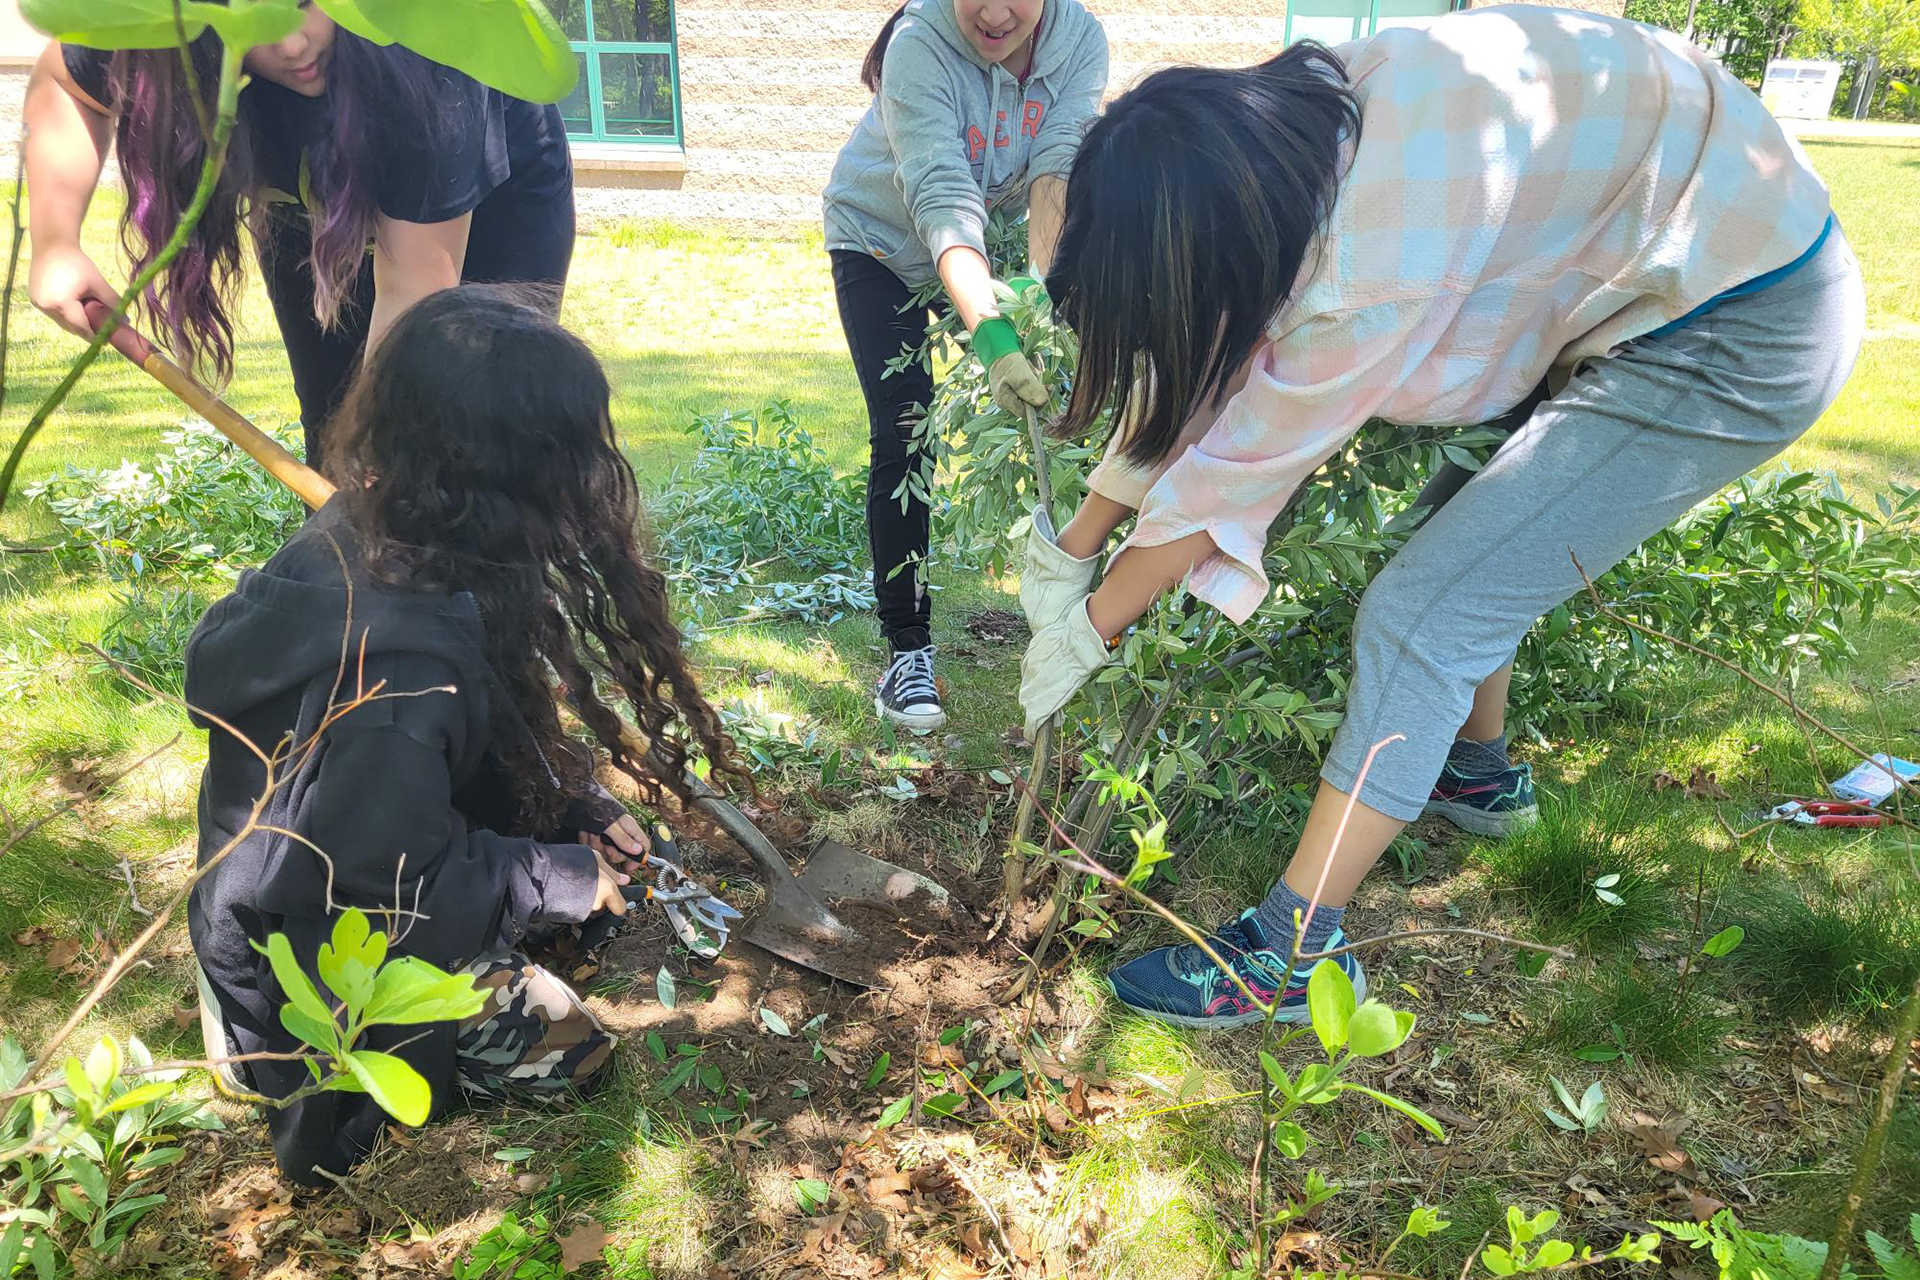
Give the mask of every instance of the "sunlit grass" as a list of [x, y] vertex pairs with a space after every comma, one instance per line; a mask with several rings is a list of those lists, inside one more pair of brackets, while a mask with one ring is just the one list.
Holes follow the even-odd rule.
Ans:
[[1096, 1134], [1090, 1146], [1067, 1159], [1045, 1208], [1042, 1229], [1065, 1239], [1093, 1214], [1104, 1214], [1104, 1225], [1086, 1245], [1085, 1265], [1091, 1274], [1113, 1276], [1204, 1277], [1216, 1274], [1224, 1257], [1229, 1229], [1212, 1189], [1218, 1176], [1231, 1176], [1239, 1163], [1201, 1138], [1198, 1146], [1184, 1142], [1181, 1130], [1169, 1125], [1144, 1132], [1130, 1125], [1124, 1132]]
[[1474, 857], [1486, 866], [1496, 887], [1512, 894], [1514, 909], [1526, 916], [1543, 935], [1555, 939], [1631, 940], [1676, 917], [1677, 861], [1688, 853], [1683, 837], [1677, 839], [1648, 808], [1639, 792], [1614, 784], [1541, 797], [1539, 823], [1507, 839], [1480, 845]]

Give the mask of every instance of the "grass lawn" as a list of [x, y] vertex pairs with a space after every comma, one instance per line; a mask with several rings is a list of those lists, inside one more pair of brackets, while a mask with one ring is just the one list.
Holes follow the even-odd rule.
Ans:
[[[1920, 962], [1920, 914], [1905, 845], [1885, 832], [1784, 831], [1734, 847], [1709, 802], [1653, 786], [1658, 772], [1716, 774], [1729, 822], [1821, 785], [1793, 719], [1733, 679], [1704, 668], [1649, 682], [1606, 718], [1525, 749], [1542, 782], [1544, 823], [1529, 836], [1499, 845], [1424, 826], [1425, 862], [1402, 875], [1389, 858], [1360, 893], [1349, 934], [1460, 923], [1575, 943], [1577, 958], [1527, 979], [1507, 953], [1454, 939], [1419, 941], [1370, 953], [1372, 988], [1421, 1019], [1413, 1042], [1377, 1075], [1445, 1123], [1450, 1141], [1434, 1144], [1383, 1110], [1342, 1103], [1318, 1113], [1309, 1160], [1346, 1189], [1299, 1227], [1302, 1257], [1324, 1236], [1368, 1252], [1395, 1235], [1411, 1203], [1442, 1204], [1453, 1226], [1394, 1255], [1396, 1269], [1451, 1278], [1509, 1202], [1564, 1210], [1570, 1234], [1610, 1246], [1629, 1225], [1725, 1201], [1751, 1226], [1824, 1236], [1855, 1146], [1899, 980]], [[579, 979], [625, 1043], [613, 1083], [578, 1112], [481, 1112], [394, 1142], [348, 1192], [286, 1211], [267, 1177], [263, 1128], [232, 1108], [233, 1136], [199, 1143], [115, 1274], [334, 1274], [412, 1274], [445, 1264], [506, 1211], [547, 1213], [558, 1235], [590, 1217], [606, 1226], [614, 1276], [737, 1274], [976, 1274], [1000, 1233], [1060, 1275], [1186, 1277], [1224, 1270], [1240, 1243], [1254, 1121], [1241, 1098], [1261, 1077], [1249, 1036], [1196, 1037], [1114, 1013], [1097, 979], [1116, 952], [1092, 945], [1048, 980], [1030, 1028], [1082, 1093], [1047, 1109], [971, 1102], [959, 1120], [913, 1119], [874, 1135], [871, 1124], [893, 1098], [939, 1093], [955, 1053], [992, 1055], [996, 992], [959, 964], [904, 966], [894, 991], [860, 997], [748, 957], [675, 972], [699, 996], [669, 1011], [654, 996], [665, 931], [650, 923]], [[8, 828], [56, 815], [0, 858], [0, 996], [6, 1033], [36, 1045], [140, 926], [121, 867], [147, 906], [166, 899], [189, 863], [203, 738], [177, 709], [96, 670], [85, 651], [122, 608], [105, 578], [30, 555], [0, 555], [0, 798]], [[799, 849], [812, 831], [934, 870], [971, 904], [992, 893], [1010, 802], [984, 771], [1026, 764], [1008, 741], [1020, 645], [979, 638], [963, 625], [978, 609], [1015, 607], [1012, 580], [937, 572], [937, 632], [954, 692], [952, 737], [882, 742], [867, 702], [880, 644], [866, 619], [719, 630], [698, 651], [712, 693], [796, 717], [820, 742], [805, 763], [769, 772], [769, 826]], [[862, 465], [866, 426], [818, 242], [743, 242], [624, 225], [582, 237], [565, 313], [608, 363], [623, 443], [651, 488], [692, 461], [694, 416], [785, 399], [839, 468]], [[1870, 338], [1842, 398], [1785, 462], [1834, 472], [1855, 496], [1920, 480], [1920, 140], [1807, 141], [1868, 275]], [[1862, 742], [1920, 759], [1920, 613], [1876, 618], [1847, 677], [1804, 685], [1804, 705]], [[151, 458], [182, 412], [142, 375], [111, 355], [87, 378], [31, 454], [26, 474]], [[1259, 894], [1290, 850], [1289, 833], [1222, 824], [1176, 857], [1172, 906], [1205, 925]], [[193, 988], [184, 927], [178, 921], [87, 1028], [139, 1034], [160, 1054], [198, 1055], [181, 1008]], [[26, 304], [18, 290], [1, 439], [9, 441], [78, 348]], [[263, 296], [247, 293], [233, 404], [262, 423], [291, 420], [295, 403]], [[1905, 1105], [1867, 1216], [1886, 1235], [1920, 1204], [1920, 1111]], [[1599, 1079], [1611, 1113], [1591, 1134], [1566, 1133], [1546, 1120], [1551, 1074], [1578, 1092]], [[1693, 946], [1695, 887], [1704, 885], [1702, 931], [1745, 927], [1743, 948], [1675, 980]], [[16, 501], [0, 520], [0, 539], [45, 538], [56, 528], [44, 511]], [[1128, 917], [1121, 955], [1172, 940], [1162, 924]], [[839, 747], [860, 784], [818, 787], [818, 756]], [[824, 1013], [821, 1048], [770, 1033], [763, 1007], [795, 1029]], [[664, 1058], [700, 1062], [694, 1085], [663, 1098]], [[1623, 906], [1596, 914], [1591, 879], [1621, 873]], [[835, 1198], [809, 1214], [795, 1188], [817, 1180]], [[896, 775], [920, 779], [918, 800], [879, 794]], [[93, 236], [104, 263], [112, 235], [104, 196]], [[754, 1096], [746, 1118], [714, 1120], [742, 1089]], [[1845, 753], [1820, 747], [1819, 768], [1839, 773]]]

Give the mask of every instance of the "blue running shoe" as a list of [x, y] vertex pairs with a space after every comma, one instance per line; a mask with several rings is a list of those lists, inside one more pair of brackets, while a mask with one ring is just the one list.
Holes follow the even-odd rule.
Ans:
[[[1195, 944], [1187, 943], [1155, 949], [1111, 971], [1106, 979], [1117, 1000], [1141, 1016], [1178, 1026], [1211, 1029], [1235, 1028], [1261, 1021], [1264, 1015], [1217, 965]], [[1288, 954], [1274, 949], [1251, 909], [1207, 938], [1209, 946], [1232, 966], [1234, 972], [1261, 1001], [1280, 1000], [1276, 1021], [1296, 1021], [1308, 1018], [1307, 985], [1312, 967], [1309, 963], [1287, 977]], [[1365, 997], [1365, 976], [1352, 953], [1335, 957], [1354, 985], [1357, 1000]], [[1345, 945], [1344, 934], [1336, 930], [1323, 950]]]
[[1530, 766], [1524, 763], [1485, 773], [1465, 773], [1449, 761], [1435, 785], [1422, 815], [1438, 815], [1462, 830], [1481, 836], [1506, 837], [1533, 824], [1539, 819]]

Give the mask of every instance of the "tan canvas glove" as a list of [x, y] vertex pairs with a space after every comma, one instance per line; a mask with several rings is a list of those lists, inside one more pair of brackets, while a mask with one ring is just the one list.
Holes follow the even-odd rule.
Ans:
[[1033, 508], [1031, 527], [1022, 568], [1019, 598], [1030, 628], [1036, 634], [1051, 625], [1086, 597], [1091, 587], [1099, 556], [1077, 559], [1063, 552], [1057, 544], [1057, 535], [1049, 514], [1043, 506]]
[[1094, 673], [1106, 663], [1111, 653], [1091, 622], [1083, 603], [1068, 610], [1065, 615], [1034, 635], [1023, 658], [1020, 699], [1025, 717], [1025, 731], [1029, 741], [1037, 740], [1039, 729], [1051, 716], [1063, 708]]

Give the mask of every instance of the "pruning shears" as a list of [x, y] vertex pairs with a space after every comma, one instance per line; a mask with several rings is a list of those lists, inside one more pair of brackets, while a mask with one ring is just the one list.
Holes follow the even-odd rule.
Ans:
[[631, 908], [649, 902], [658, 903], [675, 935], [697, 955], [713, 959], [726, 946], [732, 922], [741, 918], [741, 913], [686, 873], [672, 834], [662, 822], [653, 824], [653, 849], [641, 858], [642, 865], [655, 869], [654, 881], [651, 885], [635, 881], [622, 890]]
[[1808, 799], [1804, 800], [1791, 800], [1776, 807], [1767, 815], [1770, 820], [1788, 821], [1801, 825], [1831, 827], [1879, 827], [1887, 825], [1889, 820], [1886, 814], [1875, 811], [1871, 806], [1858, 802]]

